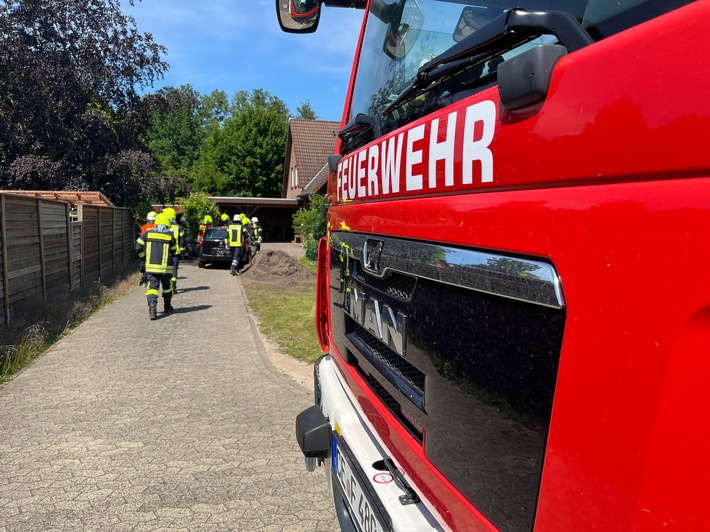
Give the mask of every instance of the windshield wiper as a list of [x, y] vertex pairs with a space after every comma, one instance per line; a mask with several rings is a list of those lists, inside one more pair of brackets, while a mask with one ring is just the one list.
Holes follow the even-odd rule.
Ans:
[[385, 110], [385, 115], [431, 89], [435, 82], [474, 66], [532, 40], [546, 34], [555, 35], [560, 43], [570, 52], [580, 49], [594, 42], [579, 22], [570, 13], [561, 11], [530, 12], [517, 8], [505, 12], [419, 68], [416, 76]]

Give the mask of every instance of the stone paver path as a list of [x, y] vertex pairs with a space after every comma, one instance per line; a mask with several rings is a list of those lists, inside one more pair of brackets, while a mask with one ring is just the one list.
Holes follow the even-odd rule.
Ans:
[[0, 385], [0, 531], [99, 530], [258, 530], [329, 531], [338, 529], [323, 471], [307, 474], [294, 435], [295, 415], [313, 403], [312, 393], [277, 371], [263, 354], [257, 331], [249, 315], [237, 280], [225, 269], [209, 268], [202, 270], [189, 263], [182, 265], [178, 296], [174, 297], [175, 314], [149, 322], [143, 287], [98, 313], [6, 385]]

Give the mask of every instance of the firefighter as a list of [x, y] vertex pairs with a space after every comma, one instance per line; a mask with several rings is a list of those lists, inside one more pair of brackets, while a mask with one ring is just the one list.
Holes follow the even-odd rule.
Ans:
[[170, 229], [176, 240], [176, 251], [173, 257], [173, 271], [171, 281], [173, 289], [173, 294], [177, 294], [177, 285], [179, 265], [180, 256], [185, 245], [185, 233], [181, 225], [177, 223], [176, 212], [173, 208], [165, 208], [163, 211], [170, 220], [171, 224]]
[[148, 289], [146, 293], [150, 320], [157, 320], [157, 302], [160, 294], [159, 290], [161, 286], [164, 303], [164, 314], [170, 313], [173, 309], [171, 301], [173, 295], [171, 282], [172, 264], [172, 257], [176, 250], [176, 241], [170, 229], [171, 222], [165, 214], [161, 213], [156, 218], [156, 227], [142, 234], [137, 241], [137, 247], [141, 261], [141, 271], [145, 272], [148, 283]]
[[240, 216], [243, 228], [243, 234], [245, 242], [245, 248], [247, 263], [251, 260], [252, 256], [250, 247], [254, 241], [254, 236], [251, 221], [243, 212], [238, 215]]
[[186, 217], [182, 215], [179, 221], [184, 238], [184, 246], [182, 250], [181, 259], [187, 259], [191, 260], [192, 258], [189, 242], [190, 240], [190, 236], [189, 229]]
[[151, 211], [147, 213], [146, 219], [146, 223], [141, 227], [141, 231], [140, 234], [141, 234], [145, 233], [148, 229], [152, 229], [155, 228], [155, 223], [156, 215], [157, 213], [155, 211], [151, 210]]
[[241, 217], [236, 213], [233, 218], [233, 222], [228, 226], [229, 242], [229, 246], [234, 249], [233, 260], [230, 269], [231, 275], [239, 275], [239, 263], [241, 259], [244, 242], [243, 226]]
[[262, 228], [259, 222], [258, 217], [254, 216], [251, 220], [252, 225], [253, 239], [254, 244], [255, 248], [255, 254], [259, 252], [260, 250], [262, 239]]
[[209, 215], [205, 215], [202, 221], [199, 226], [198, 235], [198, 242], [201, 242], [204, 236], [204, 234], [207, 228], [212, 227], [213, 223], [212, 217]]

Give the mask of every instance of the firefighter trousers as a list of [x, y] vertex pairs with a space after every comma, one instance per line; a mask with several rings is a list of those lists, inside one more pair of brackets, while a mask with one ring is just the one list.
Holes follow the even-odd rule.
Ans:
[[148, 287], [146, 294], [148, 302], [157, 301], [160, 294], [160, 288], [162, 285], [162, 293], [163, 297], [172, 297], [173, 292], [171, 280], [171, 274], [163, 274], [147, 273]]
[[173, 269], [172, 278], [171, 280], [173, 284], [173, 286], [176, 286], [178, 275], [179, 263], [180, 259], [178, 255], [173, 256]]

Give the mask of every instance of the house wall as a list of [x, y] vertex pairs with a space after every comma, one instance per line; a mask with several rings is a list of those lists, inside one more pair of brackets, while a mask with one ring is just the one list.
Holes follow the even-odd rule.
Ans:
[[[286, 159], [289, 161], [288, 178], [286, 189], [286, 197], [291, 199], [296, 198], [298, 194], [302, 191], [302, 187], [298, 185], [298, 179], [304, 177], [297, 175], [298, 168], [294, 145], [291, 145], [290, 156]], [[295, 180], [295, 186], [293, 185]]]

